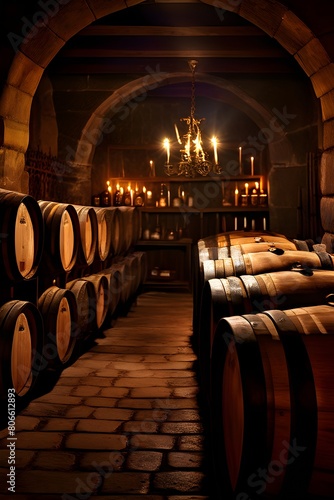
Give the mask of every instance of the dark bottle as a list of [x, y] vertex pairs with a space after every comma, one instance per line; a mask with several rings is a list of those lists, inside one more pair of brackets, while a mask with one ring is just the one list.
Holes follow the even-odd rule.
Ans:
[[120, 188], [119, 184], [116, 185], [116, 190], [114, 196], [114, 206], [120, 206], [122, 205], [123, 197], [123, 188]]
[[131, 194], [131, 190], [130, 186], [128, 186], [126, 191], [124, 192], [123, 197], [123, 205], [126, 206], [131, 206], [132, 204]]

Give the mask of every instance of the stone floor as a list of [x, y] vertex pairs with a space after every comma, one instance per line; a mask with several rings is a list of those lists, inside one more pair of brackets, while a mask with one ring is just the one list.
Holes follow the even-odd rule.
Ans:
[[210, 463], [207, 452], [205, 416], [201, 407], [196, 368], [197, 364], [191, 341], [192, 297], [186, 293], [149, 292], [139, 296], [137, 303], [125, 317], [119, 317], [113, 327], [103, 332], [87, 352], [83, 353], [72, 365], [64, 369], [58, 379], [45, 394], [32, 401], [16, 416], [15, 467], [15, 495], [7, 491], [9, 449], [6, 429], [0, 430], [0, 498], [60, 500], [85, 499], [96, 496], [101, 500], [139, 500], [143, 497], [147, 500], [216, 500], [210, 491]]

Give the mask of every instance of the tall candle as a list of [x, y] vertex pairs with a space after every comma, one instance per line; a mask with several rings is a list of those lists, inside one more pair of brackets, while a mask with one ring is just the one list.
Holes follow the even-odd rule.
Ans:
[[218, 161], [217, 144], [217, 139], [218, 138], [214, 137], [213, 136], [211, 141], [213, 145], [214, 155], [214, 161], [216, 165], [218, 165]]
[[251, 174], [253, 177], [254, 173], [254, 157], [252, 157], [250, 158], [251, 162]]
[[249, 184], [247, 183], [245, 183], [245, 191], [246, 197], [248, 194], [248, 190]]
[[234, 229], [237, 230], [237, 217], [235, 217], [234, 222]]
[[239, 168], [240, 172], [238, 173], [242, 174], [242, 147], [239, 147]]
[[263, 229], [265, 232], [266, 228], [266, 219], [267, 218], [263, 217]]
[[166, 150], [166, 157], [167, 155], [166, 163], [169, 164], [170, 158], [170, 146], [169, 139], [166, 138], [164, 141], [164, 146]]
[[239, 192], [237, 188], [235, 190], [235, 206], [238, 206], [238, 196]]

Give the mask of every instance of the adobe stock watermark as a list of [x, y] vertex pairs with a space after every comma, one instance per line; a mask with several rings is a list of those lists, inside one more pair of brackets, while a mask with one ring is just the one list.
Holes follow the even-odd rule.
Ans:
[[148, 418], [141, 421], [138, 429], [134, 432], [124, 432], [120, 435], [127, 437], [127, 444], [124, 450], [115, 450], [111, 451], [106, 460], [98, 462], [94, 460], [91, 464], [92, 471], [88, 472], [87, 476], [84, 481], [77, 476], [76, 483], [75, 496], [67, 493], [62, 493], [61, 500], [87, 500], [97, 493], [99, 489], [102, 485], [104, 480], [110, 477], [113, 473], [118, 471], [122, 466], [126, 459], [124, 455], [138, 450], [141, 446], [140, 435], [144, 441], [147, 434], [147, 426], [153, 422], [161, 423], [167, 420], [170, 409], [169, 397], [165, 400], [155, 400], [153, 406], [157, 406], [152, 411], [151, 419]]
[[20, 45], [28, 43], [30, 40], [36, 36], [40, 28], [45, 27], [49, 22], [50, 18], [54, 17], [59, 12], [60, 6], [68, 4], [71, 0], [38, 0], [37, 5], [42, 8], [34, 13], [31, 20], [24, 16], [21, 19], [22, 23], [21, 33], [17, 34], [12, 32], [8, 33], [7, 37], [11, 45], [16, 53], [19, 49]]
[[[307, 450], [307, 447], [298, 445], [296, 438], [293, 438], [290, 443], [284, 439], [282, 443], [282, 448], [277, 459], [271, 460], [266, 468], [259, 468], [247, 478], [247, 484], [250, 488], [254, 488], [254, 494], [260, 495], [266, 491], [268, 484], [274, 483], [277, 478], [282, 475], [283, 472], [299, 458], [301, 454]], [[245, 491], [237, 494], [234, 500], [252, 500], [252, 497]]]

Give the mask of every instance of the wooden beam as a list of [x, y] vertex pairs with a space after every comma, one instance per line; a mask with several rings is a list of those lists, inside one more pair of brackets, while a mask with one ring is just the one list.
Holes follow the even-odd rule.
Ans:
[[191, 36], [206, 36], [268, 36], [261, 30], [254, 26], [200, 26], [192, 27], [186, 26], [182, 27], [158, 26], [118, 26], [96, 25], [90, 25], [82, 30], [77, 36]]
[[264, 46], [261, 48], [250, 47], [240, 48], [231, 48], [227, 49], [221, 48], [206, 50], [191, 49], [185, 50], [128, 50], [101, 48], [92, 48], [83, 49], [79, 48], [67, 49], [66, 48], [61, 51], [61, 56], [65, 58], [128, 58], [132, 57], [153, 58], [227, 58], [282, 58], [283, 52], [281, 48], [273, 48]]

